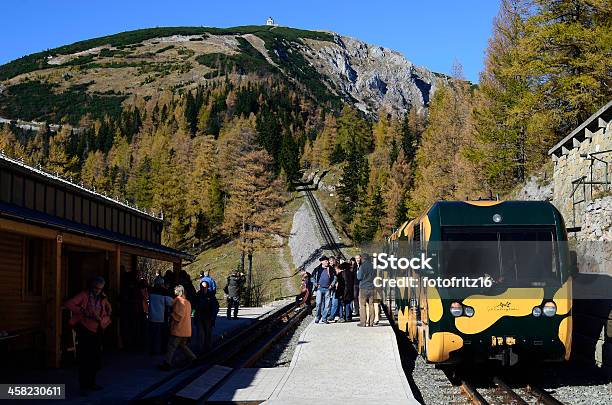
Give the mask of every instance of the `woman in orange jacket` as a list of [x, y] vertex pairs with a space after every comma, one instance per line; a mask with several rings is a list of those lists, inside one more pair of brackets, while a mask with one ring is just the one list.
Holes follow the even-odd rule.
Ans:
[[168, 370], [172, 368], [172, 362], [174, 354], [178, 348], [182, 349], [192, 362], [197, 358], [188, 346], [189, 341], [192, 333], [191, 304], [185, 297], [185, 289], [181, 284], [174, 288], [175, 297], [172, 307], [173, 309], [170, 321], [170, 336], [165, 362], [159, 367], [163, 370]]

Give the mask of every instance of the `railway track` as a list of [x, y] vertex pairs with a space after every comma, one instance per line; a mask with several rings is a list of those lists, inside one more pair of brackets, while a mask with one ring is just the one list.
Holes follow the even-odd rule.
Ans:
[[316, 199], [310, 190], [303, 190], [315, 214], [316, 220], [322, 235], [329, 250], [333, 252], [334, 256], [344, 259], [346, 259], [345, 255], [342, 252], [333, 235], [318, 203]]
[[492, 380], [494, 388], [485, 395], [481, 394], [472, 384], [465, 380], [461, 380], [460, 390], [462, 395], [472, 404], [477, 405], [502, 404], [526, 405], [531, 404], [558, 405], [564, 405], [544, 390], [532, 384], [527, 384], [523, 391], [525, 395], [521, 395], [503, 380], [499, 377], [495, 376]]
[[[299, 307], [297, 302], [293, 302], [278, 309], [265, 318], [249, 326], [216, 346], [203, 358], [195, 362], [192, 366], [178, 370], [173, 373], [166, 378], [147, 388], [131, 400], [131, 404], [168, 404], [200, 401], [210, 395], [232, 375], [238, 369], [253, 366], [281, 338], [298, 325], [301, 320], [307, 315], [307, 311]], [[196, 393], [197, 398], [193, 397], [193, 389], [190, 393], [191, 397], [186, 398], [182, 393], [204, 374], [215, 366], [223, 366], [231, 370], [213, 386], [200, 393]]]

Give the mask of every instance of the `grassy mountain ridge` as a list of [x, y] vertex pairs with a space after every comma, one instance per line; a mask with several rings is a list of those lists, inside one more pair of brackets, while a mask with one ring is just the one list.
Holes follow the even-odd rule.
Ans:
[[155, 38], [177, 35], [205, 35], [209, 34], [222, 35], [262, 34], [268, 32], [274, 27], [274, 33], [282, 36], [290, 40], [296, 40], [300, 38], [307, 38], [332, 41], [333, 37], [329, 34], [320, 32], [281, 27], [257, 26], [241, 26], [230, 28], [198, 27], [161, 27], [140, 29], [89, 39], [27, 55], [0, 66], [0, 81], [6, 80], [25, 73], [45, 68], [46, 60], [48, 56], [63, 55], [85, 51], [89, 49], [105, 45], [121, 48]]
[[412, 64], [396, 52], [332, 33], [272, 26], [242, 26], [229, 28], [197, 27], [165, 27], [141, 29], [90, 39], [28, 55], [0, 66], [0, 116], [6, 118], [79, 124], [77, 117], [85, 115], [98, 118], [117, 113], [119, 104], [124, 107], [135, 97], [143, 97], [147, 100], [164, 92], [191, 91], [208, 82], [228, 80], [266, 81], [279, 80], [309, 98], [313, 104], [325, 106], [329, 110], [339, 111], [344, 102], [352, 104], [368, 114], [375, 115], [382, 108], [402, 114], [412, 106], [425, 107], [441, 76]]
[[[0, 115], [12, 119], [65, 122], [76, 125], [81, 117], [88, 114], [95, 118], [119, 114], [124, 100], [135, 94], [149, 98], [165, 90], [193, 89], [204, 82], [223, 78], [229, 75], [248, 75], [263, 78], [282, 77], [301, 87], [317, 101], [338, 103], [337, 96], [333, 95], [318, 74], [295, 48], [305, 38], [321, 41], [333, 41], [333, 35], [326, 33], [280, 27], [258, 26], [244, 26], [231, 28], [191, 27], [169, 27], [144, 29], [120, 33], [82, 41], [26, 56], [0, 66]], [[260, 40], [265, 48], [256, 49], [251, 43]]]

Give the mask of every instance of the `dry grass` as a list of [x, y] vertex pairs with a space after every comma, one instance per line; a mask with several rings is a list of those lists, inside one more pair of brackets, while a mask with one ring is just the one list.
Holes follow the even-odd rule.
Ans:
[[[284, 238], [280, 248], [267, 249], [255, 252], [253, 256], [253, 285], [259, 286], [262, 302], [268, 302], [283, 297], [294, 294], [297, 290], [299, 283], [298, 277], [286, 278], [288, 272], [294, 273], [295, 269], [286, 238]], [[240, 253], [236, 241], [232, 241], [221, 246], [207, 250], [199, 254], [194, 262], [184, 268], [194, 280], [203, 271], [209, 271], [218, 284], [217, 299], [223, 299], [223, 289], [228, 275], [240, 265]], [[286, 235], [290, 234], [294, 214], [302, 204], [302, 198], [296, 198], [296, 193], [293, 198], [285, 205], [284, 213], [281, 219], [281, 228]]]

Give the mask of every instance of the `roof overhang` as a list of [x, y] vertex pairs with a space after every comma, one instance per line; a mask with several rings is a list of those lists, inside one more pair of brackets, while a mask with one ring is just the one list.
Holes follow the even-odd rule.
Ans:
[[167, 261], [178, 262], [182, 260], [193, 261], [194, 259], [193, 255], [164, 246], [128, 237], [127, 236], [107, 231], [66, 220], [32, 210], [0, 202], [0, 217], [2, 217], [27, 224], [35, 225], [42, 228], [52, 229], [91, 239], [100, 241], [111, 244], [115, 244], [128, 247], [135, 253], [145, 257]]
[[591, 137], [593, 133], [606, 126], [612, 118], [612, 100], [595, 113], [548, 151], [548, 155], [552, 155], [559, 157], [566, 153], [570, 150], [577, 146], [586, 139]]

